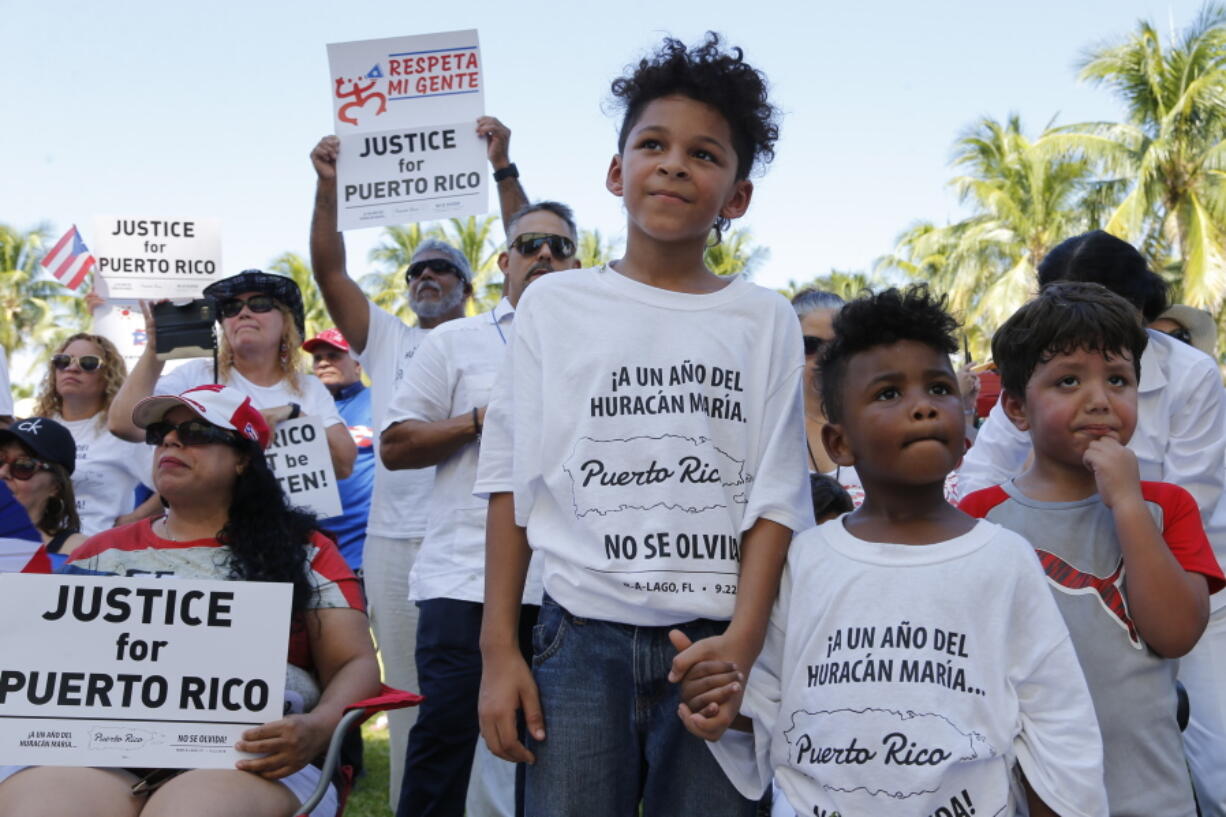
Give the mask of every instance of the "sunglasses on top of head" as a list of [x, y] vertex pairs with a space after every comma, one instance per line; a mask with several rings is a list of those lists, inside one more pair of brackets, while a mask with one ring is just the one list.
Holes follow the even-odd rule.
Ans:
[[803, 335], [804, 351], [805, 356], [811, 356], [819, 353], [828, 342], [827, 340], [819, 337]]
[[8, 465], [10, 475], [16, 480], [25, 481], [29, 480], [40, 470], [51, 470], [51, 465], [45, 462], [32, 457], [22, 455], [9, 459], [0, 456], [0, 467]]
[[406, 272], [406, 279], [410, 281], [414, 280], [422, 275], [426, 269], [438, 274], [453, 274], [460, 278], [464, 278], [462, 272], [452, 263], [444, 259], [428, 259], [418, 261], [410, 265]]
[[555, 234], [531, 232], [519, 234], [509, 245], [525, 256], [532, 256], [538, 253], [542, 245], [548, 244], [551, 254], [557, 259], [567, 259], [574, 255], [576, 249], [574, 241], [568, 237]]
[[237, 446], [242, 442], [234, 433], [200, 420], [189, 420], [176, 425], [163, 421], [151, 423], [146, 428], [146, 444], [160, 446], [171, 431], [175, 432], [180, 443], [185, 446], [198, 446], [217, 443]]
[[62, 353], [58, 353], [52, 356], [51, 361], [54, 368], [58, 370], [65, 370], [75, 363], [82, 371], [89, 372], [93, 372], [101, 366], [102, 362], [101, 358], [96, 355], [91, 355], [73, 356]]
[[244, 306], [254, 313], [266, 313], [276, 308], [276, 301], [272, 296], [264, 294], [258, 294], [245, 299], [235, 297], [224, 300], [219, 307], [219, 311], [223, 318], [233, 318], [240, 314]]

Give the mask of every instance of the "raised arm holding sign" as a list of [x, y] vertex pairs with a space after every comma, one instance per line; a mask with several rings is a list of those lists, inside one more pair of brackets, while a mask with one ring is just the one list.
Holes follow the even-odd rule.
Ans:
[[331, 44], [328, 48], [335, 130], [344, 149], [336, 156], [339, 230], [479, 214], [488, 211], [488, 195], [481, 140], [468, 124], [483, 114], [482, 63], [476, 30]]

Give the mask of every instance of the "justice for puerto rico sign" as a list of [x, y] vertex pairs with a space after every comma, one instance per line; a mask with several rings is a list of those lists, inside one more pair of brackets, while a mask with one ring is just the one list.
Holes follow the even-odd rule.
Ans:
[[205, 287], [222, 278], [220, 220], [211, 218], [149, 218], [102, 215], [95, 218], [95, 236], [92, 246], [97, 262], [97, 271], [106, 282], [107, 297], [118, 299], [198, 298]]
[[484, 111], [481, 57], [476, 29], [424, 35], [328, 44], [334, 129], [341, 142], [338, 164], [338, 228], [343, 230], [488, 212], [485, 146], [475, 133], [475, 123]]
[[125, 767], [232, 768], [236, 760], [252, 756], [233, 749], [245, 729], [282, 718], [292, 587], [286, 583], [183, 580], [150, 576], [110, 577], [66, 575], [2, 574], [0, 578], [0, 764]]

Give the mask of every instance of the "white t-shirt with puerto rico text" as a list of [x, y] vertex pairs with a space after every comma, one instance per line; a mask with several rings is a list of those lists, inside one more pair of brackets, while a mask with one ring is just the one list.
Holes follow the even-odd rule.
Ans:
[[963, 536], [926, 546], [863, 541], [848, 533], [840, 516], [794, 539], [765, 644], [748, 680], [740, 713], [753, 720], [752, 735], [730, 730], [710, 749], [743, 796], [760, 798], [772, 777], [798, 815], [899, 817], [971, 815], [1010, 817], [1025, 800], [1014, 773], [1019, 764], [1038, 795], [1062, 817], [1108, 817], [1101, 739], [1090, 695], [1066, 627], [1032, 548], [1018, 535], [983, 520]]
[[526, 527], [530, 545], [543, 557], [545, 591], [575, 616], [646, 626], [663, 626], [697, 618], [730, 619], [735, 604], [742, 534], [762, 517], [797, 531], [813, 524], [805, 459], [801, 387], [802, 343], [794, 312], [782, 296], [737, 277], [710, 294], [679, 293], [641, 284], [607, 267], [557, 272], [536, 281], [519, 301], [508, 366], [496, 383], [484, 430], [476, 494], [514, 490], [516, 522]]

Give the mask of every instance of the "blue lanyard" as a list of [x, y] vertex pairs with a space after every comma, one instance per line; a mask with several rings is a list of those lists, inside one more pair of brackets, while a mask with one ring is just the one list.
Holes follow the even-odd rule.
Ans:
[[491, 321], [498, 333], [505, 347], [507, 341], [496, 315], [496, 306], [491, 312]]

